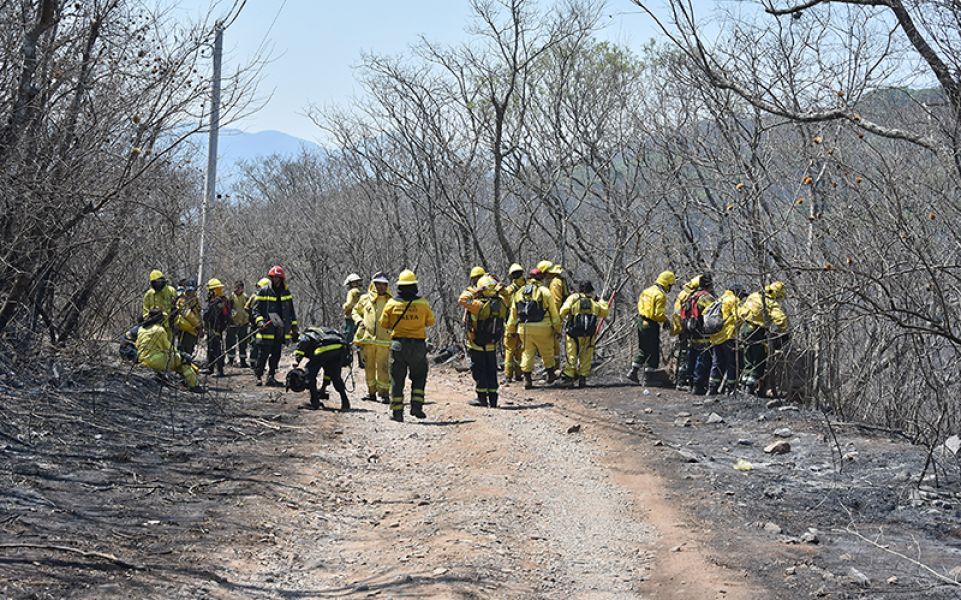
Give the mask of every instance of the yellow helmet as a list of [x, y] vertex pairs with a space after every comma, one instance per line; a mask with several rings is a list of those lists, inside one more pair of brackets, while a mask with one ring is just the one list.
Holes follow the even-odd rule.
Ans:
[[160, 270], [155, 269], [150, 272], [149, 277], [149, 281], [153, 282], [154, 281], [162, 279], [166, 279], [164, 275]]
[[412, 270], [406, 269], [399, 274], [398, 279], [397, 285], [407, 285], [418, 284], [417, 279], [415, 274]]
[[563, 271], [562, 265], [558, 264], [555, 264], [550, 267], [549, 272], [552, 274], [561, 274]]
[[469, 277], [472, 279], [474, 278], [478, 278], [483, 276], [487, 273], [486, 269], [482, 266], [474, 266], [470, 271]]
[[670, 287], [676, 283], [676, 275], [671, 271], [667, 270], [660, 273], [656, 280], [656, 283], [664, 287]]
[[701, 279], [701, 275], [697, 275], [685, 284], [684, 285], [684, 289], [693, 292], [697, 290], [700, 286]]
[[216, 278], [211, 278], [207, 283], [207, 290], [213, 290], [217, 288], [223, 288], [224, 286], [220, 280]]
[[493, 277], [489, 275], [484, 275], [486, 276], [481, 277], [477, 283], [477, 288], [484, 290], [493, 290], [497, 285], [497, 280]]
[[785, 286], [783, 282], [779, 281], [774, 281], [765, 288], [765, 292], [769, 297], [773, 299], [777, 299], [784, 298], [786, 295]]
[[257, 283], [257, 288], [261, 288], [265, 287], [271, 283], [269, 278], [264, 278], [260, 279]]
[[524, 276], [524, 269], [519, 263], [514, 263], [509, 267], [508, 274], [512, 279]]
[[536, 268], [543, 273], [548, 273], [553, 266], [553, 262], [546, 260], [542, 260], [537, 264]]

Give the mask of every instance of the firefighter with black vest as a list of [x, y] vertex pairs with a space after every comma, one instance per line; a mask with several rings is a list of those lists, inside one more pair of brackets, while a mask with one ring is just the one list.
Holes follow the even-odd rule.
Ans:
[[589, 281], [582, 281], [578, 287], [578, 292], [570, 295], [564, 303], [559, 313], [560, 320], [567, 319], [566, 363], [562, 376], [566, 385], [573, 386], [576, 378], [577, 387], [582, 388], [586, 387], [586, 377], [590, 374], [599, 322], [609, 314], [608, 302], [595, 298], [593, 284]]
[[477, 406], [497, 408], [499, 389], [497, 373], [497, 344], [504, 334], [504, 324], [508, 314], [508, 308], [500, 293], [497, 280], [489, 274], [481, 277], [475, 286], [461, 294], [457, 303], [465, 309], [467, 316], [466, 344], [470, 361], [472, 375], [475, 381], [476, 400], [472, 404]]
[[535, 268], [530, 271], [531, 281], [518, 291], [514, 296], [506, 331], [514, 339], [520, 342], [522, 349], [521, 367], [526, 389], [533, 388], [532, 374], [537, 354], [541, 356], [547, 375], [547, 382], [552, 383], [557, 380], [555, 348], [555, 337], [561, 326], [557, 309], [547, 287], [542, 285], [543, 275], [540, 269]]
[[[288, 387], [297, 391], [304, 384], [310, 393], [310, 407], [315, 410], [323, 407], [321, 400], [326, 398], [326, 394], [317, 388], [317, 377], [322, 369], [325, 382], [329, 380], [340, 396], [341, 402], [340, 411], [349, 411], [350, 405], [341, 371], [349, 359], [349, 346], [342, 333], [333, 328], [317, 327], [310, 327], [299, 337], [295, 351], [295, 369], [288, 374], [287, 379]], [[299, 368], [299, 364], [305, 357], [308, 361], [306, 371]]]
[[258, 386], [263, 385], [262, 379], [265, 367], [269, 365], [267, 386], [282, 386], [275, 377], [284, 344], [297, 337], [297, 321], [291, 293], [287, 285], [285, 271], [280, 265], [271, 268], [267, 274], [270, 284], [261, 288], [256, 297], [253, 308], [254, 323], [257, 328], [256, 340], [259, 347], [255, 372]]

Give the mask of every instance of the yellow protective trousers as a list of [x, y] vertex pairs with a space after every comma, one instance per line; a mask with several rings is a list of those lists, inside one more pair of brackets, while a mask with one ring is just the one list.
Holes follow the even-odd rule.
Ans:
[[504, 369], [506, 378], [509, 379], [521, 373], [520, 364], [522, 349], [522, 340], [505, 334], [504, 338], [505, 360], [505, 364]]
[[566, 378], [571, 379], [575, 377], [587, 377], [590, 373], [594, 351], [594, 340], [592, 336], [576, 337], [568, 335], [566, 339], [566, 362], [563, 374]]
[[366, 382], [369, 395], [388, 395], [390, 388], [390, 376], [388, 368], [388, 364], [390, 353], [388, 342], [384, 342], [383, 345], [374, 343], [366, 343], [361, 346], [364, 358], [364, 363]]
[[526, 374], [533, 372], [536, 354], [540, 354], [545, 369], [552, 369], [556, 367], [555, 350], [556, 337], [548, 323], [531, 325], [520, 324], [518, 331], [522, 345], [521, 371]]
[[184, 379], [188, 387], [192, 388], [198, 385], [198, 370], [194, 365], [182, 361], [179, 353], [175, 352], [163, 353], [165, 352], [157, 352], [144, 357], [141, 361], [142, 364], [158, 372], [170, 371], [179, 373]]

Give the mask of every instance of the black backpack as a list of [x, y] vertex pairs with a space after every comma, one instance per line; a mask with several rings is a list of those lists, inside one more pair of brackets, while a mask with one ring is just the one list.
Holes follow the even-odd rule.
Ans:
[[517, 310], [518, 322], [523, 323], [536, 323], [543, 320], [546, 313], [542, 302], [532, 298], [536, 287], [532, 284], [528, 284], [523, 289], [521, 298], [516, 302]]
[[484, 301], [488, 304], [485, 308], [489, 309], [489, 317], [483, 319], [479, 318], [477, 319], [474, 331], [474, 343], [480, 345], [486, 345], [498, 342], [502, 339], [504, 335], [503, 302], [499, 297], [495, 296]]
[[596, 314], [593, 314], [593, 300], [586, 296], [578, 301], [579, 314], [572, 315], [568, 322], [567, 332], [569, 336], [578, 337], [593, 337], [597, 331], [598, 323], [598, 318]]

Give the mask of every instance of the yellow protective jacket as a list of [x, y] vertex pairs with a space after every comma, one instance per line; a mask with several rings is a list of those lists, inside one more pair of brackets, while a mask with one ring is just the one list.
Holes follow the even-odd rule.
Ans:
[[202, 323], [199, 297], [189, 299], [185, 296], [180, 296], [176, 302], [176, 315], [174, 323], [178, 330], [185, 332], [194, 336], [198, 336], [202, 328]]
[[345, 302], [342, 307], [343, 313], [346, 319], [352, 319], [354, 309], [362, 295], [362, 291], [358, 288], [352, 287], [347, 290]]
[[374, 345], [389, 346], [390, 332], [384, 327], [380, 326], [380, 319], [384, 309], [392, 297], [389, 289], [384, 295], [379, 295], [376, 290], [375, 285], [371, 283], [367, 293], [360, 297], [352, 312], [352, 319], [358, 325], [353, 342], [358, 345]]
[[177, 294], [174, 287], [168, 285], [158, 292], [151, 288], [144, 294], [142, 315], [144, 319], [152, 308], [160, 308], [163, 312], [166, 320], [168, 319], [175, 309]]
[[435, 325], [435, 316], [426, 299], [419, 297], [414, 300], [408, 301], [391, 298], [384, 308], [379, 320], [379, 326], [390, 331], [391, 339], [405, 338], [410, 339], [426, 339], [426, 328]]
[[[536, 282], [524, 286], [516, 292], [512, 300], [506, 332], [512, 334], [518, 333], [519, 329], [529, 328], [549, 329], [555, 333], [561, 332], [561, 323], [557, 308], [547, 287]], [[544, 317], [541, 321], [533, 323], [529, 322], [525, 323], [519, 322], [517, 304], [528, 299], [533, 300], [541, 304], [544, 309]]]
[[139, 328], [136, 341], [136, 346], [140, 363], [155, 370], [171, 369], [175, 362], [172, 358], [173, 348], [169, 337], [161, 324], [157, 323], [152, 325]]
[[[464, 308], [468, 317], [467, 321], [466, 344], [468, 348], [481, 351], [495, 351], [504, 331], [504, 324], [509, 314], [509, 308], [501, 293], [497, 292], [490, 296], [483, 295], [472, 290], [465, 290], [459, 298], [458, 304]], [[479, 333], [489, 339], [487, 343], [478, 343], [477, 337]]]
[[738, 310], [740, 302], [732, 290], [726, 290], [717, 301], [721, 301], [721, 313], [724, 319], [724, 326], [709, 338], [712, 345], [720, 345], [734, 338], [737, 334], [740, 324], [740, 320], [738, 316]]
[[738, 310], [738, 315], [741, 320], [752, 324], [758, 327], [770, 327], [772, 323], [780, 332], [786, 332], [789, 324], [786, 315], [778, 302], [769, 296], [762, 297], [761, 292], [755, 292], [748, 296], [741, 304]]
[[570, 290], [565, 279], [561, 276], [557, 275], [549, 282], [549, 290], [555, 305], [559, 309], [562, 307], [570, 295]]
[[230, 325], [240, 327], [248, 325], [250, 321], [250, 315], [247, 310], [247, 304], [250, 300], [250, 296], [244, 293], [239, 294], [233, 293], [228, 297], [231, 304], [231, 320]]
[[638, 314], [644, 318], [662, 325], [667, 321], [666, 307], [667, 301], [666, 291], [659, 285], [655, 284], [644, 290], [640, 293], [637, 305]]
[[[608, 316], [609, 312], [609, 307], [606, 301], [600, 300], [586, 294], [578, 292], [570, 295], [564, 303], [559, 313], [560, 320], [582, 314], [591, 314], [595, 315], [599, 318], [604, 318]], [[581, 305], [581, 300], [585, 298], [591, 299], [591, 307], [589, 311], [584, 311]]]
[[686, 283], [678, 293], [674, 303], [674, 312], [672, 316], [671, 327], [671, 336], [678, 336], [682, 331], [682, 326], [680, 314], [683, 303], [697, 290], [700, 285], [700, 277], [699, 275]]

